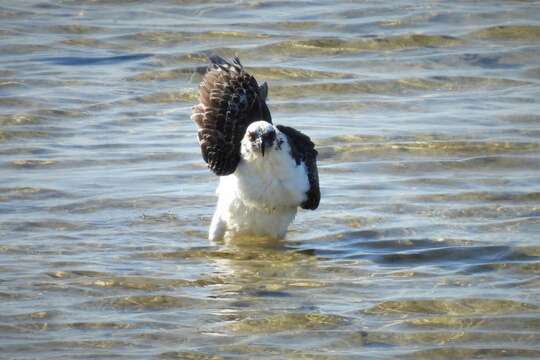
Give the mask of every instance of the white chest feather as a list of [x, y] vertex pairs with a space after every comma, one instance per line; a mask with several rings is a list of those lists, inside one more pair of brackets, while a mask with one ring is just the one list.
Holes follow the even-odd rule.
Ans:
[[226, 237], [241, 235], [268, 236], [275, 238], [281, 238], [285, 236], [288, 227], [296, 215], [298, 206], [305, 200], [309, 185], [306, 169], [302, 162], [298, 167], [289, 154], [289, 147], [287, 143], [283, 143], [280, 147], [262, 156], [242, 160], [233, 174], [221, 177], [217, 192], [219, 199], [210, 230], [209, 236], [211, 240], [216, 240]]

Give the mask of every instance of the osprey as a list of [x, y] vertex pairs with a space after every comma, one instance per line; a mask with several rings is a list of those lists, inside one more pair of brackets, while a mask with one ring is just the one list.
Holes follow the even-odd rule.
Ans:
[[199, 103], [193, 107], [191, 118], [198, 127], [198, 138], [203, 158], [212, 172], [221, 177], [217, 190], [218, 202], [209, 231], [209, 239], [214, 241], [239, 236], [260, 236], [283, 239], [299, 208], [316, 210], [320, 200], [318, 173], [316, 162], [317, 152], [311, 139], [299, 131], [283, 125], [274, 126], [266, 102], [268, 87], [266, 83], [259, 87], [255, 78], [245, 71], [237, 57], [231, 62], [213, 54], [210, 58], [211, 63], [200, 85]]

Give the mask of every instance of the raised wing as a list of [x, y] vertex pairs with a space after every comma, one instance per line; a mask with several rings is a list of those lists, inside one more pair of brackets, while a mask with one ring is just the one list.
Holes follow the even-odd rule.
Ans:
[[210, 57], [211, 64], [200, 85], [199, 103], [193, 107], [191, 118], [196, 124], [198, 128], [198, 139], [204, 161], [208, 163], [209, 168], [217, 175], [221, 176], [230, 174], [234, 172], [240, 160], [240, 144], [247, 127], [254, 121], [264, 120], [271, 123], [271, 115], [266, 104], [267, 86], [265, 82], [260, 88], [256, 79], [245, 71], [237, 57], [231, 62], [215, 55]]
[[304, 162], [306, 167], [310, 186], [309, 190], [307, 192], [307, 199], [300, 205], [304, 209], [316, 210], [319, 205], [320, 199], [320, 194], [318, 172], [316, 158], [318, 154], [314, 147], [314, 144], [308, 136], [293, 128], [281, 125], [277, 125], [278, 130], [286, 135], [291, 149], [291, 154], [298, 166], [302, 162]]

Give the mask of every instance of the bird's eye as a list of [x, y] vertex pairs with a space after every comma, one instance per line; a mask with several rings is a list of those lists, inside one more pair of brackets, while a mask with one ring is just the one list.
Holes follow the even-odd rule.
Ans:
[[256, 137], [256, 133], [252, 132], [250, 132], [249, 131], [248, 136], [249, 141], [253, 141], [251, 142], [255, 141], [257, 136]]

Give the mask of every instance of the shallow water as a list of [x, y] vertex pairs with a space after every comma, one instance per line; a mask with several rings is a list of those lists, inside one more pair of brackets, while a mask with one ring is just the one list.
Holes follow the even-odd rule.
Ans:
[[[60, 1], [0, 1], [0, 347], [5, 358], [73, 359], [108, 358], [218, 359], [355, 359], [361, 357], [382, 359], [501, 358], [535, 359], [540, 357], [540, 99], [540, 3], [532, 1], [435, 2], [261, 1], [206, 2], [196, 1]], [[205, 51], [238, 56], [260, 81], [270, 82], [270, 106], [275, 122], [294, 126], [309, 134], [319, 146], [322, 202], [317, 212], [301, 211], [284, 242], [242, 242], [211, 244], [205, 238], [215, 202], [216, 180], [203, 165], [189, 115], [206, 64]]]

